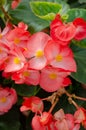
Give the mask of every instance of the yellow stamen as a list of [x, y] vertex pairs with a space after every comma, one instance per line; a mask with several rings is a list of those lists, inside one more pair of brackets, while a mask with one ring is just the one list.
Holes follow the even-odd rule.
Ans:
[[20, 39], [19, 38], [15, 38], [14, 41], [15, 44], [19, 44], [20, 43]]
[[36, 57], [38, 57], [39, 58], [43, 56], [44, 54], [42, 50], [38, 50], [36, 53]]
[[0, 40], [2, 38], [2, 34], [0, 34]]
[[61, 62], [63, 58], [62, 55], [57, 55], [56, 57], [56, 61], [59, 62]]
[[0, 100], [0, 102], [4, 103], [8, 100], [7, 99], [6, 97], [2, 97]]
[[14, 58], [14, 63], [16, 64], [20, 64], [21, 62], [19, 58], [17, 57]]
[[49, 78], [52, 79], [56, 79], [57, 78], [57, 74], [53, 73], [51, 73], [50, 75], [49, 73]]
[[23, 74], [23, 76], [27, 77], [31, 75], [30, 74], [28, 71], [24, 71]]

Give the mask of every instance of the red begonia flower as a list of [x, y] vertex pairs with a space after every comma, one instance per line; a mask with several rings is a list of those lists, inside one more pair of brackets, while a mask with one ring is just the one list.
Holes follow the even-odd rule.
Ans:
[[23, 101], [21, 108], [20, 106], [20, 111], [23, 112], [24, 111], [31, 110], [32, 112], [41, 113], [43, 110], [44, 106], [42, 101], [39, 97], [33, 96], [32, 96], [28, 98], [26, 96], [24, 99], [24, 103]]
[[75, 20], [74, 18], [73, 24], [75, 25], [76, 29], [75, 37], [73, 37], [77, 40], [81, 40], [86, 38], [86, 21], [82, 18], [76, 18]]

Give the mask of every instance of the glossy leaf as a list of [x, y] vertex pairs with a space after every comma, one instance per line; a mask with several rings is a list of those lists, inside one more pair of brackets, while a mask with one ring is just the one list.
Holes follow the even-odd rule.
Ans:
[[80, 41], [75, 41], [74, 39], [73, 43], [78, 46], [82, 48], [86, 48], [86, 39], [84, 39]]
[[48, 20], [53, 20], [56, 14], [60, 11], [61, 7], [61, 5], [56, 3], [50, 2], [30, 2], [30, 4], [31, 8], [35, 15], [43, 19]]
[[70, 22], [74, 20], [75, 18], [80, 17], [85, 19], [86, 21], [86, 9], [82, 9], [76, 8], [74, 9], [70, 9], [67, 13], [69, 17], [68, 16], [67, 22]]
[[74, 52], [74, 56], [76, 61], [77, 67], [77, 72], [76, 73], [72, 73], [71, 76], [77, 81], [81, 83], [82, 83], [86, 84], [86, 75], [85, 77], [86, 73], [86, 49], [85, 48], [81, 48], [77, 46], [72, 45], [72, 49]]
[[67, 13], [70, 8], [71, 7], [67, 4], [66, 0], [54, 0], [55, 2], [61, 4], [62, 8], [60, 11], [60, 14], [63, 15]]
[[19, 116], [19, 112], [17, 108], [18, 107], [13, 107], [9, 112], [3, 115], [0, 115], [0, 130], [19, 130], [20, 126]]
[[37, 94], [37, 93], [39, 89], [37, 86], [30, 86], [23, 84], [22, 85], [16, 84], [18, 85], [14, 84], [13, 87], [17, 92], [18, 95], [23, 96], [29, 96], [27, 97], [32, 96], [36, 94]]
[[31, 32], [31, 29], [33, 33], [34, 32], [39, 31], [49, 26], [50, 22], [45, 20], [43, 20], [34, 15], [30, 8], [29, 3], [30, 2], [21, 2], [18, 7], [14, 10], [12, 10], [9, 12], [11, 16], [13, 19], [13, 23], [19, 23], [17, 22], [22, 21], [28, 24], [29, 25], [29, 29]]

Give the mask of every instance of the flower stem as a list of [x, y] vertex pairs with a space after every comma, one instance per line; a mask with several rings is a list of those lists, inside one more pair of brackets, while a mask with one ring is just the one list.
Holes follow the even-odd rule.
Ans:
[[8, 22], [9, 21], [12, 19], [10, 15], [9, 17], [9, 15], [5, 10], [3, 6], [0, 6], [1, 9], [5, 16]]

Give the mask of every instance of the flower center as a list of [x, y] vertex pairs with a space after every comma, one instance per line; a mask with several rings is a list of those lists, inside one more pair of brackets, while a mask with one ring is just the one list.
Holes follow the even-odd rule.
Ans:
[[24, 71], [23, 74], [23, 76], [27, 77], [31, 75], [30, 74], [28, 71]]
[[0, 40], [2, 38], [2, 34], [0, 34]]
[[19, 58], [17, 57], [14, 58], [14, 63], [16, 64], [20, 64], [21, 62]]
[[57, 74], [53, 73], [51, 73], [50, 75], [49, 73], [49, 78], [52, 79], [56, 79], [57, 78]]
[[43, 56], [44, 54], [42, 50], [38, 50], [36, 53], [36, 57], [38, 57], [39, 58]]
[[56, 61], [59, 62], [61, 62], [63, 58], [62, 55], [57, 55], [56, 57]]
[[15, 38], [14, 41], [15, 44], [19, 44], [20, 43], [20, 39], [19, 38]]
[[6, 97], [2, 97], [0, 100], [1, 103], [4, 103], [8, 100], [7, 99]]

